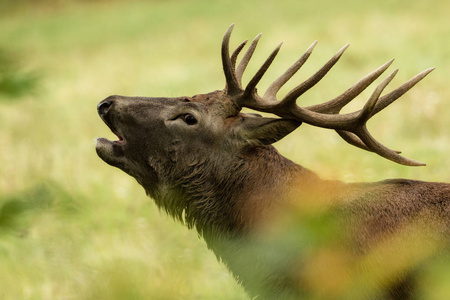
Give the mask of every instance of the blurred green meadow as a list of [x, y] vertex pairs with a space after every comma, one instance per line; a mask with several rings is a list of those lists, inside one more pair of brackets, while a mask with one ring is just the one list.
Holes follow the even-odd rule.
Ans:
[[[123, 172], [107, 165], [97, 157], [94, 147], [96, 136], [114, 137], [96, 114], [96, 104], [109, 95], [174, 96], [191, 95], [223, 88], [224, 82], [220, 59], [220, 45], [223, 34], [231, 23], [236, 23], [232, 39], [232, 46], [263, 31], [262, 40], [243, 80], [248, 79], [279, 41], [284, 41], [281, 53], [258, 87], [263, 90], [316, 40], [320, 41], [307, 64], [280, 93], [285, 93], [316, 70], [344, 44], [352, 43], [343, 58], [325, 78], [299, 101], [306, 106], [333, 98], [366, 74], [392, 58], [397, 58], [390, 70], [401, 69], [387, 92], [426, 68], [437, 67], [431, 74], [397, 102], [370, 121], [370, 130], [377, 139], [389, 147], [401, 150], [404, 155], [427, 163], [426, 167], [404, 167], [345, 144], [335, 132], [304, 125], [276, 145], [284, 155], [326, 177], [349, 181], [373, 181], [393, 177], [450, 182], [450, 87], [447, 79], [450, 75], [450, 42], [449, 1], [381, 0], [372, 2], [319, 0], [309, 1], [208, 1], [204, 0], [188, 1], [23, 1], [0, 3], [0, 299], [248, 299], [243, 290], [197, 236], [159, 211], [136, 182]], [[449, 289], [431, 290], [425, 299], [448, 299]], [[355, 110], [362, 106], [372, 90], [368, 89], [347, 110]], [[448, 270], [443, 269], [440, 274], [448, 279]]]

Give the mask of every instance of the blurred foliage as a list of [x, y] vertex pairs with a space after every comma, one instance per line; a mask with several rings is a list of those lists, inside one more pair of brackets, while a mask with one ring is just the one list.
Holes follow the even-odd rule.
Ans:
[[24, 70], [22, 64], [20, 64], [18, 57], [14, 56], [11, 51], [8, 51], [0, 47], [0, 100], [8, 100], [17, 97], [21, 96], [33, 90], [36, 86], [38, 81], [38, 77], [35, 71], [28, 71]]
[[24, 191], [17, 194], [0, 196], [0, 233], [19, 233], [23, 238], [28, 234], [30, 227], [30, 220], [37, 215], [51, 211], [55, 211], [65, 217], [77, 213], [77, 201], [75, 195], [70, 194], [59, 185], [51, 182], [42, 182]]
[[[374, 136], [391, 148], [402, 150], [405, 156], [427, 162], [427, 168], [410, 168], [398, 165], [347, 145], [333, 132], [304, 125], [276, 145], [282, 154], [326, 177], [348, 181], [374, 181], [390, 177], [400, 177], [449, 182], [450, 114], [448, 79], [450, 72], [450, 44], [449, 1], [383, 0], [372, 2], [346, 0], [276, 1], [255, 0], [241, 1], [176, 0], [140, 1], [13, 0], [0, 2], [0, 109], [0, 259], [0, 299], [247, 299], [246, 294], [195, 233], [176, 223], [158, 210], [134, 180], [124, 173], [105, 164], [95, 154], [93, 138], [111, 134], [96, 114], [96, 103], [112, 94], [158, 96], [191, 95], [223, 88], [224, 81], [220, 63], [220, 43], [223, 34], [231, 23], [236, 23], [231, 42], [232, 46], [261, 32], [263, 36], [243, 80], [248, 80], [278, 42], [284, 41], [282, 51], [259, 85], [261, 91], [280, 74], [315, 40], [320, 41], [308, 62], [279, 95], [314, 72], [346, 42], [352, 45], [333, 70], [301, 100], [305, 106], [333, 98], [366, 74], [393, 57], [397, 58], [392, 67], [401, 69], [391, 84], [393, 88], [428, 67], [438, 67], [427, 78], [368, 125]], [[435, 260], [426, 266], [421, 279], [423, 299], [448, 299], [449, 260]], [[322, 219], [305, 219], [300, 229], [279, 236], [281, 249], [293, 242], [315, 243], [325, 247], [331, 225], [326, 216]], [[371, 89], [350, 105], [350, 109], [360, 109]], [[326, 266], [327, 262], [339, 264], [332, 256], [320, 256], [316, 258]], [[46, 70], [43, 77], [31, 70]], [[2, 99], [26, 99], [8, 103]], [[40, 93], [30, 93], [38, 85]]]

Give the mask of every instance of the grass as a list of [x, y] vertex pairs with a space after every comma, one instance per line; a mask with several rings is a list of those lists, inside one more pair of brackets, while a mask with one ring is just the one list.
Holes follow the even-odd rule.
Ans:
[[[0, 47], [18, 58], [25, 73], [34, 69], [40, 76], [35, 91], [12, 97], [0, 93], [0, 153], [2, 160], [0, 173], [0, 298], [5, 299], [247, 299], [243, 291], [195, 233], [174, 222], [157, 209], [134, 180], [122, 172], [106, 165], [95, 155], [93, 138], [111, 135], [97, 115], [95, 108], [98, 102], [110, 94], [161, 96], [191, 95], [223, 88], [224, 81], [220, 65], [220, 44], [223, 33], [231, 23], [237, 23], [232, 38], [233, 45], [260, 32], [264, 33], [254, 60], [244, 78], [248, 79], [268, 53], [282, 40], [284, 45], [274, 65], [259, 85], [262, 90], [315, 40], [320, 42], [308, 63], [289, 87], [310, 75], [345, 43], [352, 44], [341, 61], [322, 83], [301, 100], [306, 105], [323, 101], [337, 95], [361, 77], [393, 57], [398, 58], [392, 68], [401, 68], [392, 88], [428, 67], [438, 67], [432, 74], [395, 104], [370, 122], [371, 133], [388, 146], [403, 150], [404, 155], [426, 162], [429, 166], [420, 168], [403, 167], [347, 145], [335, 133], [305, 125], [276, 146], [283, 154], [327, 177], [351, 181], [372, 181], [390, 177], [401, 177], [450, 182], [450, 133], [450, 90], [446, 81], [450, 71], [450, 45], [447, 41], [450, 31], [447, 13], [450, 3], [442, 1], [379, 1], [372, 3], [357, 1], [239, 1], [168, 1], [60, 2], [56, 9], [45, 1], [34, 3], [23, 1], [17, 6], [9, 6], [0, 19]], [[364, 104], [365, 92], [351, 108], [356, 109]]]

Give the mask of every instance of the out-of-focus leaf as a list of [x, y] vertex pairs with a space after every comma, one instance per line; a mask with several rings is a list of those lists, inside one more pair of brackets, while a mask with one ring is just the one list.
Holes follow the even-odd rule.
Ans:
[[38, 79], [39, 78], [35, 71], [27, 71], [23, 69], [23, 67], [18, 60], [16, 56], [14, 56], [8, 51], [0, 47], [0, 101], [10, 100], [23, 95], [32, 91], [36, 87]]

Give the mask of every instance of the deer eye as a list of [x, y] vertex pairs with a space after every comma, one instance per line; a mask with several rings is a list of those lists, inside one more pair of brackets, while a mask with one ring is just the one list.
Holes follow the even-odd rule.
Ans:
[[188, 113], [188, 114], [181, 115], [180, 118], [188, 125], [193, 125], [197, 124], [198, 121], [197, 120], [193, 115]]

